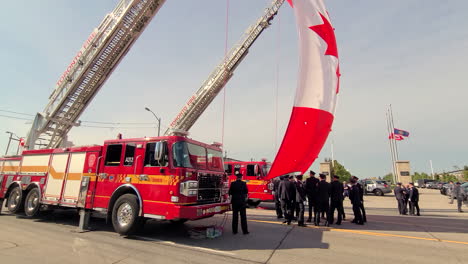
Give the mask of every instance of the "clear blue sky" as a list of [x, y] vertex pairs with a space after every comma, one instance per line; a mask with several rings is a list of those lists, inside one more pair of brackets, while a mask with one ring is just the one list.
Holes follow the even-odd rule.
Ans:
[[[393, 104], [396, 127], [407, 130], [411, 133], [410, 138], [399, 144], [400, 158], [411, 161], [413, 171], [430, 171], [429, 160], [433, 160], [435, 170], [439, 172], [453, 170], [455, 166], [468, 165], [466, 133], [468, 129], [467, 83], [468, 35], [468, 2], [463, 0], [438, 1], [434, 0], [404, 0], [391, 1], [339, 0], [326, 2], [337, 36], [342, 72], [340, 95], [333, 132], [335, 158], [345, 165], [353, 174], [363, 177], [381, 176], [390, 171], [390, 158], [385, 123], [385, 110], [388, 104]], [[225, 0], [184, 1], [180, 0], [169, 0], [163, 7], [82, 116], [81, 120], [113, 122], [154, 122], [154, 117], [143, 109], [147, 106], [163, 118], [163, 125], [167, 125], [223, 57], [225, 37]], [[1, 42], [0, 57], [1, 88], [0, 109], [31, 114], [43, 110], [56, 81], [68, 65], [88, 35], [114, 7], [118, 1], [74, 1], [44, 0], [40, 1], [4, 1], [0, 25]], [[256, 43], [227, 86], [225, 147], [231, 157], [242, 159], [263, 158], [273, 159], [288, 121], [296, 87], [297, 61], [297, 37], [292, 10], [285, 4], [271, 26]], [[229, 46], [233, 45], [247, 27], [259, 16], [271, 0], [230, 0]], [[76, 145], [99, 144], [121, 132], [126, 137], [154, 136], [155, 128], [101, 128], [79, 127], [72, 129], [70, 136]], [[222, 99], [221, 93], [191, 131], [191, 137], [203, 141], [221, 141]], [[8, 139], [7, 130], [24, 137], [31, 126], [25, 121], [0, 116], [0, 153], [4, 153]], [[278, 60], [280, 69], [279, 81], [278, 136], [275, 144], [275, 107], [276, 67]], [[330, 155], [330, 139], [315, 165]], [[1, 111], [0, 115], [11, 115], [22, 118], [31, 118]]]

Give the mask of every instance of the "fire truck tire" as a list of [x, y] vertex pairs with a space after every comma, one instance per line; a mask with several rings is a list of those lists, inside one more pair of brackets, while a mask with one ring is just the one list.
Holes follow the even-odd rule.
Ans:
[[34, 188], [30, 190], [26, 196], [24, 206], [24, 211], [26, 216], [31, 217], [37, 216], [39, 214], [40, 206], [41, 206], [40, 201], [40, 194], [38, 188]]
[[7, 206], [9, 212], [12, 213], [21, 213], [23, 210], [24, 203], [23, 198], [23, 192], [19, 186], [15, 186], [11, 191], [8, 197]]
[[141, 219], [138, 215], [140, 209], [137, 197], [132, 194], [125, 194], [118, 198], [114, 205], [112, 212], [112, 220], [113, 226], [115, 231], [121, 235], [126, 236], [135, 233], [142, 223]]
[[258, 207], [261, 202], [261, 200], [257, 199], [248, 199], [247, 203], [250, 208], [254, 208]]
[[186, 221], [187, 223], [188, 219], [179, 219], [175, 220], [170, 220], [170, 223], [176, 225], [183, 225]]

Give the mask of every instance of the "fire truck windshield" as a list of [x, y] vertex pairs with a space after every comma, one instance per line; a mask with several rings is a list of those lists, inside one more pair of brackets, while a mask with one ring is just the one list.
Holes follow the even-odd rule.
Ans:
[[266, 176], [267, 176], [270, 170], [271, 166], [271, 164], [267, 164], [263, 166], [262, 165], [263, 175]]
[[173, 161], [175, 167], [181, 167], [201, 169], [210, 169], [223, 171], [222, 152], [210, 149], [194, 144], [183, 141], [173, 143]]

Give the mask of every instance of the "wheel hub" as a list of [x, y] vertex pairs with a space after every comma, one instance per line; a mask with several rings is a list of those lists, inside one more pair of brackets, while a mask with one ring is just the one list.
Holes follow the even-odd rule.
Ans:
[[16, 190], [15, 192], [13, 192], [10, 199], [9, 198], [9, 203], [10, 207], [17, 207], [20, 202], [19, 199], [20, 201], [20, 196]]
[[117, 220], [120, 226], [124, 227], [128, 225], [132, 222], [133, 216], [133, 210], [131, 206], [127, 203], [124, 203], [119, 206], [117, 216]]
[[29, 198], [27, 202], [27, 209], [30, 211], [34, 210], [37, 206], [38, 205], [38, 201], [39, 201], [37, 193], [33, 193], [35, 194], [32, 194]]

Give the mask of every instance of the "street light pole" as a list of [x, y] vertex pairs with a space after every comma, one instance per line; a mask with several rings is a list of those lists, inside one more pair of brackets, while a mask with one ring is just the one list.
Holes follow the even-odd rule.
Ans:
[[9, 140], [7, 146], [6, 150], [5, 155], [7, 155], [9, 148], [12, 138], [13, 134], [12, 132], [6, 131], [6, 133], [10, 134]]
[[151, 112], [158, 122], [158, 137], [160, 136], [160, 132], [161, 118], [158, 118], [152, 110], [147, 107], [145, 107], [145, 110]]

